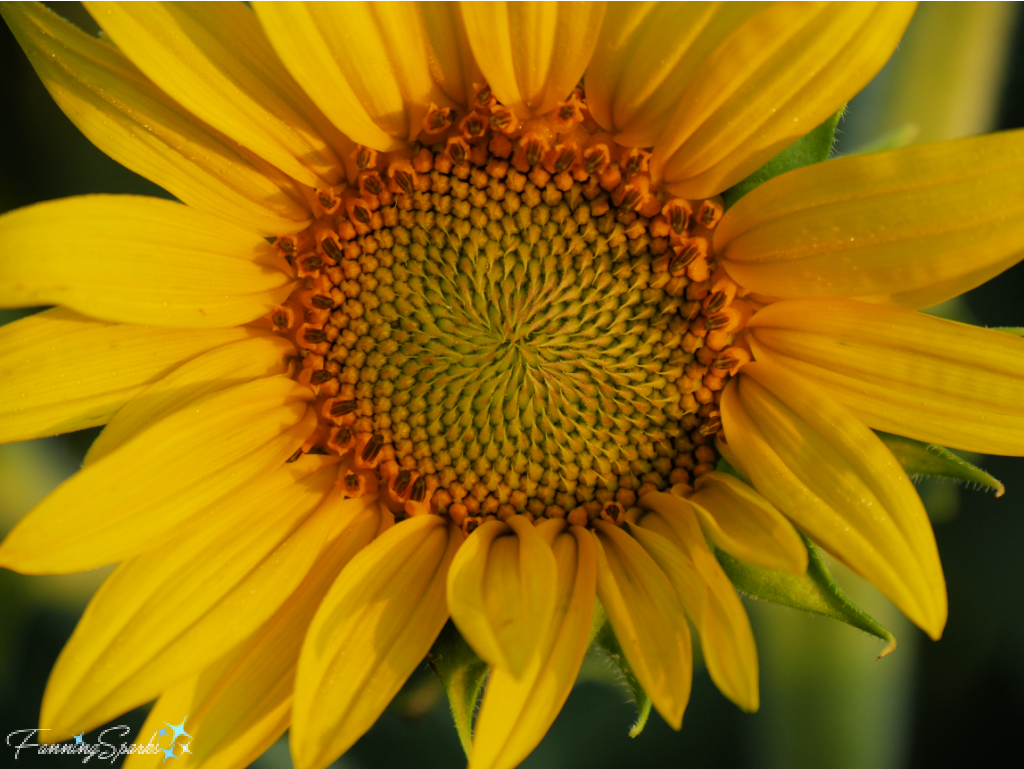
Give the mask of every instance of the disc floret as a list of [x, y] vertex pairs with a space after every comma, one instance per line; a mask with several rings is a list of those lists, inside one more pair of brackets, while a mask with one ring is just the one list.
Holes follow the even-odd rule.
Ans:
[[522, 121], [481, 87], [469, 113], [457, 121], [451, 111], [431, 110], [420, 141], [404, 152], [382, 154], [361, 146], [352, 155], [359, 173], [355, 184], [315, 194], [320, 215], [308, 230], [276, 241], [301, 281], [289, 301], [268, 314], [272, 327], [294, 339], [302, 359], [297, 378], [317, 393], [321, 427], [304, 449], [351, 456], [346, 483], [354, 493], [376, 488], [396, 513], [449, 515], [468, 531], [490, 516], [505, 519], [516, 514], [620, 524], [643, 492], [691, 482], [714, 467], [713, 439], [721, 428], [718, 404], [726, 379], [751, 357], [734, 339], [751, 311], [736, 285], [717, 267], [710, 236], [723, 211], [720, 199], [693, 201], [667, 197], [652, 184], [647, 151], [618, 147], [594, 125], [580, 91], [539, 119]]

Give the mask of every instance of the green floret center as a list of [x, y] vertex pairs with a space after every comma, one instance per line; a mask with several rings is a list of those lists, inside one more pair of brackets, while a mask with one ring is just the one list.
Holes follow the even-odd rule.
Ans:
[[595, 500], [608, 502], [620, 488], [634, 489], [647, 482], [664, 488], [684, 430], [676, 380], [682, 375], [681, 291], [666, 292], [670, 274], [652, 272], [651, 240], [643, 219], [608, 206], [606, 192], [588, 200], [580, 183], [563, 194], [550, 185], [540, 190], [522, 177], [484, 187], [433, 172], [433, 192], [419, 191], [406, 200], [411, 206], [382, 209], [384, 226], [365, 237], [358, 291], [344, 309], [355, 319], [342, 331], [326, 358], [341, 361], [340, 381], [353, 383], [362, 418], [353, 427], [382, 435], [402, 468], [436, 478], [436, 487], [448, 490], [454, 499], [473, 494], [484, 507], [524, 501], [536, 514], [553, 505], [566, 509]]

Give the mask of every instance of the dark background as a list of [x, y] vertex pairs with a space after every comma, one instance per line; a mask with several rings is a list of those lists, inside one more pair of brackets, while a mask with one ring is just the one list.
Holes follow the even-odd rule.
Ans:
[[[624, 692], [599, 680], [608, 672], [588, 663], [588, 680], [579, 683], [546, 740], [523, 767], [800, 767], [938, 767], [983, 764], [1020, 753], [1020, 730], [1024, 722], [1024, 555], [1024, 460], [986, 457], [984, 467], [1007, 484], [1007, 494], [999, 499], [948, 484], [925, 484], [920, 488], [932, 515], [949, 587], [950, 617], [944, 639], [935, 644], [910, 625], [870, 587], [839, 569], [836, 575], [854, 598], [897, 634], [901, 644], [892, 656], [875, 663], [880, 643], [854, 629], [773, 606], [750, 605], [762, 663], [762, 709], [757, 715], [743, 715], [715, 690], [703, 670], [696, 671], [693, 695], [680, 733], [674, 733], [654, 714], [645, 732], [633, 741], [626, 735], [634, 716]], [[79, 134], [50, 99], [7, 29], [0, 24], [0, 212], [49, 199], [94, 192], [164, 194], [159, 189], [108, 159]], [[100, 577], [29, 578], [0, 570], [0, 736], [35, 725], [47, 674]], [[337, 765], [343, 767], [457, 767], [465, 763], [436, 683], [425, 670], [402, 699]], [[9, 516], [26, 511], [34, 500], [77, 467], [95, 432], [86, 432], [0, 449], [0, 508]], [[967, 295], [954, 312], [989, 326], [1024, 325], [1024, 264]], [[998, 129], [1024, 127], [1024, 25], [1016, 23], [998, 115]], [[258, 764], [265, 769], [289, 766], [286, 743], [280, 742]], [[77, 760], [22, 755], [17, 766], [73, 766]], [[88, 29], [96, 28], [75, 3], [59, 10]], [[138, 730], [144, 714], [138, 711], [117, 721]], [[11, 754], [0, 745], [0, 765], [8, 765]], [[0, 532], [14, 523], [0, 517]], [[7, 322], [18, 315], [7, 311], [0, 319]]]

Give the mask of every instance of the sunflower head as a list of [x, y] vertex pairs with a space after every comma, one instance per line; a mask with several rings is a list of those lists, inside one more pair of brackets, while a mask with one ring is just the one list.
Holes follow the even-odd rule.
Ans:
[[[652, 707], [678, 730], [691, 689], [693, 625], [714, 683], [745, 711], [759, 707], [757, 656], [749, 622], [735, 589], [840, 619], [896, 642], [845, 597], [825, 568], [819, 545], [871, 582], [934, 638], [946, 624], [946, 591], [932, 531], [908, 475], [937, 455], [942, 474], [981, 478], [927, 445], [1024, 454], [1021, 339], [916, 313], [987, 280], [1022, 258], [1023, 139], [1016, 133], [827, 161], [840, 109], [886, 62], [914, 10], [906, 4], [253, 4], [87, 4], [111, 43], [85, 35], [38, 5], [4, 5], [4, 15], [58, 104], [93, 142], [182, 201], [96, 195], [36, 205], [0, 218], [0, 244], [21, 257], [0, 262], [0, 302], [10, 306], [61, 305], [0, 330], [0, 435], [10, 441], [105, 424], [81, 471], [52, 493], [3, 542], [0, 564], [30, 573], [70, 571], [121, 562], [90, 605], [52, 673], [41, 716], [56, 741], [158, 697], [144, 732], [189, 715], [196, 766], [244, 766], [288, 729], [299, 769], [324, 768], [366, 732], [425, 657], [443, 677], [472, 769], [510, 769], [527, 756], [556, 717], [592, 644], [619, 665], [641, 709], [637, 733]], [[190, 601], [155, 600], [171, 584]]]
[[590, 116], [582, 88], [541, 118], [519, 121], [481, 88], [470, 120], [440, 126], [407, 150], [382, 154], [360, 146], [351, 153], [360, 169], [356, 187], [318, 194], [324, 216], [306, 230], [274, 242], [301, 280], [289, 300], [269, 313], [272, 327], [292, 340], [302, 357], [297, 378], [317, 395], [322, 443], [309, 447], [352, 457], [355, 472], [367, 475], [363, 489], [378, 490], [398, 513], [451, 515], [467, 534], [486, 520], [528, 513], [536, 518], [564, 518], [576, 526], [602, 516], [621, 525], [644, 491], [685, 484], [713, 468], [711, 441], [721, 424], [718, 402], [726, 380], [747, 353], [730, 345], [752, 308], [737, 298], [737, 285], [716, 264], [711, 237], [722, 212], [721, 199], [694, 201], [653, 195], [647, 152], [618, 147]]

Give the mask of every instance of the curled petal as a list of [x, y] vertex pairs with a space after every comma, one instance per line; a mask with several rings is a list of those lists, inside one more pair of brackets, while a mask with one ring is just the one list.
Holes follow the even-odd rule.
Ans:
[[587, 646], [594, 606], [597, 562], [594, 542], [589, 532], [579, 526], [567, 527], [564, 521], [548, 520], [537, 527], [539, 534], [549, 542], [557, 565], [557, 581], [551, 587], [556, 600], [553, 618], [539, 643], [539, 650], [519, 677], [502, 668], [492, 670], [482, 705], [474, 727], [474, 739], [470, 762], [471, 769], [511, 769], [522, 761], [539, 743], [555, 719], [575, 683]]
[[619, 527], [595, 520], [593, 536], [597, 546], [597, 592], [616, 636], [634, 673], [656, 709], [674, 729], [680, 729], [692, 682], [692, 647], [685, 616], [674, 589], [666, 576], [643, 548]]
[[668, 577], [688, 615], [700, 634], [703, 654], [713, 681], [724, 694], [745, 710], [754, 711], [759, 707], [758, 660], [749, 620], [734, 588], [705, 541], [695, 514], [679, 497], [652, 491], [640, 499], [641, 507], [652, 512], [638, 515], [635, 511], [629, 514], [630, 531]]
[[722, 419], [729, 441], [758, 491], [818, 543], [876, 586], [911, 619], [934, 638], [939, 638], [947, 616], [946, 590], [932, 530], [917, 493], [901, 467], [879, 438], [849, 411], [813, 385], [769, 362], [749, 363], [727, 387], [722, 400]]
[[748, 485], [724, 473], [710, 472], [698, 481], [698, 490], [686, 500], [694, 510], [705, 534], [718, 547], [740, 559], [762, 567], [803, 575], [807, 568], [807, 550], [791, 523], [776, 509]]
[[549, 544], [543, 540], [530, 521], [522, 516], [512, 516], [506, 522], [490, 521], [475, 529], [457, 555], [448, 574], [447, 600], [453, 621], [476, 652], [492, 666], [508, 668], [515, 677], [522, 674], [548, 630], [555, 607], [555, 595], [552, 589], [557, 580], [557, 567]]
[[715, 232], [715, 251], [724, 254], [724, 265], [732, 278], [753, 291], [773, 297], [792, 298], [856, 297], [912, 309], [925, 308], [969, 290], [1018, 262], [1024, 255], [1024, 129], [827, 161], [783, 174], [758, 187], [726, 213]]

